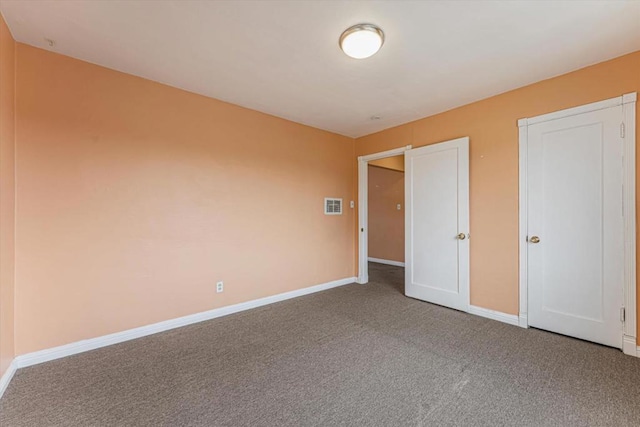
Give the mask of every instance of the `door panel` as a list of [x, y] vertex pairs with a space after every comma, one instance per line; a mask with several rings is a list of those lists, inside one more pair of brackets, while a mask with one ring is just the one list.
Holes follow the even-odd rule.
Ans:
[[[462, 138], [457, 140], [436, 144], [407, 151], [405, 155], [405, 194], [406, 212], [405, 231], [406, 235], [405, 292], [407, 296], [466, 311], [468, 307], [468, 235], [468, 138]], [[456, 236], [461, 232], [466, 237], [462, 241]]]
[[622, 141], [619, 135], [621, 107], [606, 109], [536, 124], [528, 126], [528, 236], [539, 236], [539, 243], [528, 242], [528, 271], [529, 325], [616, 347], [622, 346], [622, 326], [619, 316], [623, 295]]

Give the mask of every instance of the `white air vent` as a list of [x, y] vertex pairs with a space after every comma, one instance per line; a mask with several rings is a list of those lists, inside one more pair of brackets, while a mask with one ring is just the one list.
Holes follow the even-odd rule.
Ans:
[[342, 215], [342, 199], [334, 198], [324, 198], [324, 213], [327, 215]]

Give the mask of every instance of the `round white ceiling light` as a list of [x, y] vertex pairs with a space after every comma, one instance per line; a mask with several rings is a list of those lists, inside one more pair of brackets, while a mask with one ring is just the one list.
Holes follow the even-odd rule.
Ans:
[[384, 43], [384, 33], [380, 28], [372, 24], [357, 24], [345, 30], [340, 37], [339, 44], [344, 53], [349, 56], [356, 59], [362, 59], [367, 58], [377, 53]]

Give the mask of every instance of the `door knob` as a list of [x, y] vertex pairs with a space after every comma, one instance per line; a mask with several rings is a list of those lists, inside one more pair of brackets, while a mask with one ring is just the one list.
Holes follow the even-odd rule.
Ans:
[[463, 233], [459, 233], [456, 237], [458, 238], [456, 239], [463, 240], [466, 238], [466, 235]]
[[529, 240], [529, 242], [536, 244], [540, 242], [540, 238], [537, 236], [532, 236]]

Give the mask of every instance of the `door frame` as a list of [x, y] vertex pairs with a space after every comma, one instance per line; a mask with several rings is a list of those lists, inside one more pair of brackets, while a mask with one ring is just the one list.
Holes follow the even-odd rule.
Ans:
[[381, 152], [358, 157], [358, 253], [358, 272], [357, 283], [364, 284], [368, 283], [369, 278], [368, 273], [368, 162], [394, 156], [404, 155], [405, 151], [412, 149], [411, 144], [406, 146]]
[[625, 315], [623, 325], [622, 350], [627, 355], [640, 356], [636, 341], [637, 336], [636, 325], [637, 314], [636, 299], [636, 180], [635, 148], [636, 140], [636, 107], [637, 93], [633, 92], [617, 97], [533, 117], [518, 120], [519, 134], [519, 326], [528, 328], [528, 284], [527, 261], [528, 252], [527, 237], [528, 212], [527, 199], [528, 184], [527, 180], [528, 126], [534, 124], [618, 106], [622, 106], [623, 113], [621, 119], [621, 134], [624, 144], [623, 183], [624, 247], [624, 282], [623, 286]]

